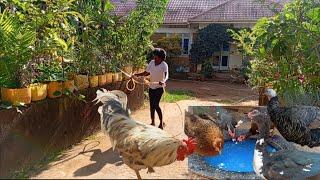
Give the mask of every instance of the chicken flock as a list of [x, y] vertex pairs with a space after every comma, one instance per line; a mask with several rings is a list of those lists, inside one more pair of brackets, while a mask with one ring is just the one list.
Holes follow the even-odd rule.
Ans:
[[[259, 133], [254, 155], [254, 169], [257, 175], [269, 179], [286, 179], [291, 174], [297, 177], [309, 177], [315, 175], [320, 172], [320, 158], [319, 154], [313, 153], [307, 153], [294, 150], [286, 151], [278, 151], [274, 154], [269, 154], [266, 150], [266, 145], [265, 140], [270, 139], [270, 132], [276, 127], [280, 133], [286, 140], [311, 147], [320, 146], [320, 108], [311, 106], [293, 107], [280, 107], [278, 99], [275, 91], [268, 88], [265, 94], [270, 98], [267, 107], [261, 107], [250, 112], [247, 117], [236, 118], [232, 113], [221, 107], [213, 107], [212, 113], [200, 113], [196, 114], [187, 112], [185, 117], [185, 134], [189, 137], [184, 140], [180, 140], [172, 136], [160, 129], [140, 122], [135, 120], [130, 117], [130, 111], [127, 106], [127, 97], [125, 93], [121, 91], [108, 91], [103, 89], [97, 91], [96, 101], [103, 104], [98, 109], [101, 119], [101, 128], [104, 133], [109, 136], [113, 149], [118, 151], [122, 158], [124, 163], [134, 170], [138, 179], [141, 179], [139, 171], [146, 168], [150, 173], [154, 172], [153, 167], [158, 167], [167, 165], [177, 161], [182, 161], [188, 156], [194, 153], [204, 156], [210, 156], [219, 155], [223, 148], [225, 139], [229, 136], [233, 139], [241, 141], [252, 135]], [[236, 129], [240, 126], [242, 122], [249, 119], [252, 123], [251, 128], [247, 134], [236, 137]]]

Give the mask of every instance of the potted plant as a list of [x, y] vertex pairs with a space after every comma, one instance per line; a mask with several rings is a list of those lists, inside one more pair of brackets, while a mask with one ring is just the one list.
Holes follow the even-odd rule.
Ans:
[[107, 84], [107, 78], [104, 68], [100, 70], [99, 73], [101, 75], [98, 75], [98, 84], [99, 86], [103, 86]]
[[75, 83], [76, 69], [75, 63], [72, 61], [66, 61], [64, 60], [62, 61], [63, 65], [63, 69], [65, 80], [63, 83], [63, 92], [68, 91], [72, 93], [76, 88]]
[[66, 79], [64, 75], [64, 72], [62, 66], [59, 62], [55, 61], [51, 61], [47, 62], [39, 64], [37, 68], [39, 69], [40, 73], [39, 77], [37, 79], [38, 82], [43, 82], [47, 83], [47, 89], [48, 97], [50, 98], [54, 98], [61, 97], [63, 92], [63, 83]]
[[31, 82], [31, 77], [29, 72], [26, 66], [27, 62], [31, 59], [33, 50], [33, 46], [36, 38], [34, 30], [28, 25], [19, 23], [17, 19], [13, 15], [9, 14], [8, 15], [6, 10], [0, 14], [0, 76], [1, 96], [2, 100], [10, 103], [14, 105], [27, 104], [31, 103], [31, 88], [28, 86]]
[[27, 68], [31, 70], [32, 80], [32, 84], [30, 84], [31, 92], [31, 97], [32, 101], [39, 101], [45, 99], [46, 99], [47, 95], [47, 84], [38, 81], [38, 78], [40, 74], [40, 70], [37, 68], [37, 64], [41, 62], [40, 61], [39, 59], [32, 59], [32, 60], [28, 62]]
[[111, 68], [112, 69], [110, 64], [106, 64], [105, 66], [106, 70], [106, 75], [105, 73], [106, 77], [106, 83], [109, 84], [113, 82], [113, 73], [111, 72]]

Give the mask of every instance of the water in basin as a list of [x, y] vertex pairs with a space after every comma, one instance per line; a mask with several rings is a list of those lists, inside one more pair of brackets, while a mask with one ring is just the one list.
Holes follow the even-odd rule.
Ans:
[[[241, 142], [225, 141], [224, 146], [224, 147], [221, 154], [217, 156], [208, 156], [204, 157], [204, 161], [209, 165], [212, 167], [226, 171], [239, 172], [247, 173], [254, 172], [253, 167], [253, 157], [254, 149], [256, 141], [255, 139], [248, 139], [248, 140]], [[277, 150], [273, 147], [269, 145], [268, 146], [267, 148], [268, 152], [276, 152]]]

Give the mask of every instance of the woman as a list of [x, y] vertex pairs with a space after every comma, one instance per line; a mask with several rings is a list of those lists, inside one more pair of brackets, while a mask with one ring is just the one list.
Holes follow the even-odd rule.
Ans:
[[149, 94], [150, 109], [151, 117], [151, 125], [155, 126], [155, 110], [157, 113], [160, 121], [159, 128], [163, 129], [164, 125], [163, 120], [162, 111], [159, 105], [162, 95], [163, 95], [165, 83], [168, 79], [168, 66], [166, 62], [165, 63], [166, 55], [166, 51], [160, 48], [156, 48], [153, 52], [154, 58], [148, 65], [145, 71], [141, 73], [135, 74], [135, 76], [146, 76], [150, 75], [150, 79]]

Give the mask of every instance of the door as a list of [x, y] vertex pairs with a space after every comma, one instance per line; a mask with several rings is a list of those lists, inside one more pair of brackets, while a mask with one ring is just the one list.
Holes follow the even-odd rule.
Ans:
[[229, 70], [229, 66], [228, 68], [229, 62], [229, 56], [222, 56], [221, 60], [220, 69], [221, 70]]

